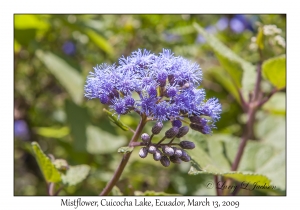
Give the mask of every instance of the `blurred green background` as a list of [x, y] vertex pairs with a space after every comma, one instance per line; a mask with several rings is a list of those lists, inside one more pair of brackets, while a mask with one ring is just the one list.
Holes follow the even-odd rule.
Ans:
[[[32, 153], [31, 142], [37, 141], [44, 152], [58, 159], [65, 159], [70, 166], [85, 164], [91, 167], [89, 174], [83, 182], [63, 189], [59, 195], [98, 195], [110, 179], [122, 156], [117, 151], [118, 147], [126, 146], [131, 136], [130, 132], [123, 131], [110, 122], [103, 110], [104, 106], [97, 100], [87, 100], [84, 96], [84, 86], [86, 77], [96, 64], [107, 63], [112, 64], [117, 62], [122, 55], [127, 56], [137, 49], [147, 49], [155, 53], [161, 52], [163, 48], [172, 50], [174, 54], [182, 56], [200, 64], [204, 77], [201, 87], [205, 88], [208, 98], [214, 96], [220, 99], [223, 109], [222, 115], [212, 136], [199, 137], [192, 133], [190, 138], [204, 138], [237, 139], [242, 134], [245, 117], [224, 70], [217, 59], [213, 50], [202, 35], [198, 33], [193, 24], [195, 22], [202, 26], [208, 33], [217, 38], [241, 57], [255, 65], [260, 59], [254, 41], [260, 25], [275, 25], [281, 30], [280, 37], [269, 39], [263, 52], [266, 59], [285, 53], [286, 15], [280, 15], [151, 15], [14, 15], [14, 22], [14, 195], [47, 195], [47, 185]], [[190, 162], [165, 168], [151, 158], [139, 159], [136, 149], [117, 186], [123, 195], [132, 195], [147, 191], [152, 191], [186, 195], [215, 195], [215, 189], [205, 189], [205, 184], [214, 178], [210, 175], [192, 176], [188, 174]], [[254, 143], [270, 144], [275, 158], [269, 171], [265, 168], [280, 191], [256, 191], [246, 192], [254, 195], [285, 194], [285, 166], [285, 154], [279, 157], [275, 156], [285, 150], [285, 90], [273, 96], [271, 101], [258, 111]], [[138, 115], [127, 115], [120, 118], [123, 122], [133, 128], [138, 124]], [[271, 90], [271, 85], [264, 81], [262, 88], [267, 92]], [[239, 170], [256, 171], [256, 168], [245, 167]], [[281, 172], [272, 171], [273, 167]], [[151, 125], [144, 130], [150, 130]]]

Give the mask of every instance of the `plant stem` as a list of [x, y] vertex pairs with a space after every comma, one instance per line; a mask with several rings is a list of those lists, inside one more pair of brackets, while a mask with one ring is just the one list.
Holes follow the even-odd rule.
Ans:
[[48, 186], [48, 194], [49, 196], [53, 196], [54, 194], [54, 183], [50, 182]]
[[248, 111], [247, 109], [248, 117], [245, 133], [242, 138], [239, 147], [238, 152], [232, 165], [231, 170], [235, 171], [236, 170], [237, 170], [239, 164], [242, 156], [248, 139], [252, 137], [253, 133], [253, 126], [254, 124], [256, 111], [259, 103], [260, 84], [261, 82], [261, 63], [259, 63], [258, 66], [257, 71], [257, 75], [255, 87], [253, 95], [253, 97], [251, 97], [251, 100], [248, 105]]
[[222, 193], [221, 189], [218, 188], [219, 178], [219, 176], [218, 175], [214, 175], [214, 179], [215, 185], [217, 196], [221, 196], [222, 194]]
[[[114, 186], [115, 186], [119, 179], [130, 157], [131, 153], [126, 153], [128, 154], [124, 154], [122, 159], [111, 180], [99, 195], [101, 196], [108, 195]], [[129, 145], [130, 147], [131, 143], [136, 142], [139, 138], [145, 125], [147, 121], [147, 120], [146, 116], [142, 115], [142, 117], [136, 130], [136, 131], [132, 137], [130, 143], [129, 141]]]

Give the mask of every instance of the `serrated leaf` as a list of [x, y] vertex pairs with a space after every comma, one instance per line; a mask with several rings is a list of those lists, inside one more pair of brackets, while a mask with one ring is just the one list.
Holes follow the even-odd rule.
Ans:
[[89, 153], [94, 154], [105, 154], [109, 153], [116, 152], [118, 148], [126, 144], [126, 138], [123, 136], [115, 136], [94, 126], [88, 124], [87, 129], [87, 143], [86, 148]]
[[83, 79], [76, 69], [75, 69], [71, 66], [65, 61], [61, 58], [54, 54], [50, 52], [46, 52], [41, 50], [37, 50], [36, 52], [36, 56], [42, 61], [49, 70], [56, 78], [66, 90], [70, 95], [74, 102], [75, 102], [79, 105], [81, 103], [83, 99], [84, 83]]
[[103, 109], [103, 110], [108, 116], [111, 121], [123, 130], [126, 131], [130, 130], [129, 129], [129, 127], [124, 124], [118, 119], [117, 118], [115, 115], [112, 115], [114, 114], [104, 108]]
[[70, 166], [65, 175], [62, 175], [62, 179], [63, 183], [70, 186], [75, 185], [81, 182], [88, 176], [90, 169], [91, 168], [87, 165], [78, 165], [76, 166]]
[[122, 147], [118, 149], [118, 153], [123, 153], [124, 154], [131, 153], [133, 151], [134, 147]]
[[200, 26], [196, 23], [194, 23], [194, 26], [198, 32], [199, 33], [204, 37], [209, 45], [213, 48], [220, 63], [225, 69], [231, 77], [232, 81], [234, 82], [237, 87], [241, 87], [245, 90], [250, 92], [253, 88], [255, 83], [255, 67], [249, 62], [245, 60], [240, 57], [229, 48], [226, 46], [213, 35], [208, 33]]
[[281, 55], [281, 56], [276, 57], [266, 60], [262, 65], [262, 73], [264, 78], [266, 79], [273, 85], [278, 89], [281, 89], [285, 87], [286, 85], [286, 57], [285, 55]]
[[34, 152], [35, 156], [35, 157], [42, 172], [46, 181], [49, 183], [49, 182], [56, 183], [61, 181], [61, 175], [49, 158], [44, 154], [37, 142], [32, 142], [32, 148]]
[[134, 195], [139, 196], [179, 196], [179, 194], [170, 194], [163, 192], [147, 191], [143, 192], [139, 191], [135, 191], [134, 194]]
[[[275, 185], [278, 188], [285, 189], [285, 176], [282, 174], [285, 173], [285, 167], [284, 158], [278, 158], [278, 149], [270, 144], [263, 144], [259, 142], [248, 140], [239, 167], [237, 171], [231, 171], [230, 166], [234, 160], [239, 147], [240, 139], [229, 135], [215, 135], [205, 138], [198, 134], [194, 135], [196, 148], [188, 152], [192, 159], [192, 166], [189, 173], [195, 175], [205, 174], [220, 175], [234, 179], [241, 182], [243, 181], [252, 183], [257, 182]], [[283, 147], [280, 151], [285, 151]], [[193, 139], [191, 136], [189, 139]], [[284, 142], [284, 139], [280, 140]]]

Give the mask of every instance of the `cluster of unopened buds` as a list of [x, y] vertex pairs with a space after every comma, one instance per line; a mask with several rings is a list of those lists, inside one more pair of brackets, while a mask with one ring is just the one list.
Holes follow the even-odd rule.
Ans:
[[[221, 106], [217, 98], [205, 99], [205, 90], [198, 88], [202, 80], [202, 71], [198, 64], [192, 62], [179, 56], [177, 57], [169, 50], [164, 50], [158, 55], [153, 54], [146, 50], [143, 51], [139, 50], [134, 52], [129, 57], [123, 57], [119, 59], [119, 65], [110, 65], [104, 64], [94, 68], [95, 72], [91, 72], [87, 80], [85, 87], [85, 96], [91, 99], [98, 98], [102, 104], [109, 105], [110, 109], [114, 111], [118, 118], [131, 112], [135, 112], [148, 121], [156, 121], [156, 123], [152, 128], [152, 135], [145, 133], [141, 135], [142, 142], [138, 146], [142, 146], [139, 153], [140, 157], [145, 158], [149, 153], [153, 155], [153, 160], [160, 161], [164, 167], [170, 166], [170, 162], [177, 163], [183, 161], [187, 162], [191, 159], [185, 150], [196, 148], [192, 141], [183, 140], [178, 143], [172, 142], [177, 138], [181, 139], [188, 133], [189, 127], [204, 134], [210, 134], [215, 126], [215, 122], [219, 120], [221, 111]], [[153, 143], [152, 138], [160, 133], [165, 121], [171, 121], [172, 127], [165, 132], [165, 134], [158, 143]], [[188, 126], [182, 126], [182, 122], [186, 122], [190, 125]], [[187, 117], [191, 122], [185, 121]], [[167, 139], [169, 142], [165, 143]]]
[[[173, 143], [175, 138], [180, 138], [186, 135], [189, 130], [189, 126], [182, 126], [181, 120], [174, 120], [172, 123], [172, 127], [166, 131], [164, 137], [157, 143], [152, 143], [151, 141], [154, 135], [156, 135], [160, 133], [163, 127], [163, 122], [157, 122], [152, 128], [152, 135], [145, 133], [141, 135], [141, 140], [145, 146], [140, 149], [139, 154], [140, 158], [145, 158], [149, 153], [153, 155], [153, 159], [156, 161], [160, 161], [163, 166], [167, 167], [170, 165], [170, 161], [174, 163], [179, 164], [183, 161], [187, 162], [190, 161], [190, 157], [184, 149], [194, 149], [195, 145], [193, 142], [184, 140], [179, 143]], [[171, 139], [169, 143], [163, 144], [162, 142], [167, 139]]]

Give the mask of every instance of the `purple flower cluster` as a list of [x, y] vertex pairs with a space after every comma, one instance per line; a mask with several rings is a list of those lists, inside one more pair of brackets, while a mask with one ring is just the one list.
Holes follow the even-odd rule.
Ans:
[[217, 99], [213, 98], [205, 101], [205, 93], [204, 89], [197, 89], [202, 80], [202, 72], [198, 64], [192, 62], [179, 56], [175, 56], [170, 50], [164, 50], [158, 56], [146, 50], [140, 50], [133, 52], [129, 57], [121, 57], [119, 60], [119, 65], [111, 65], [103, 64], [94, 68], [94, 72], [91, 72], [87, 79], [85, 87], [85, 96], [90, 99], [98, 98], [102, 104], [107, 104], [118, 116], [126, 114], [132, 111], [136, 111], [140, 114], [144, 114], [148, 117], [158, 121], [179, 120], [188, 117], [196, 116], [200, 117], [204, 116], [208, 116], [207, 127], [212, 128], [215, 122], [220, 118], [221, 106]]

